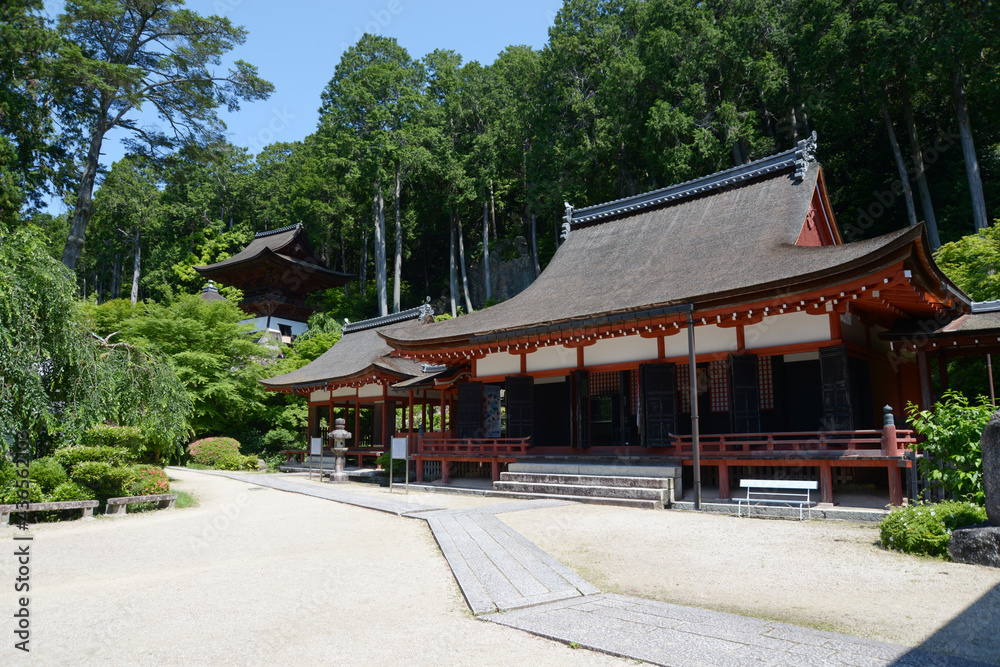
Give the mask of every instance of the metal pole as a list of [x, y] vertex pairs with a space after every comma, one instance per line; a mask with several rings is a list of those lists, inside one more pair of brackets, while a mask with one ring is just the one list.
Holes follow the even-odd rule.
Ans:
[[689, 356], [689, 368], [691, 403], [692, 437], [693, 453], [694, 494], [695, 510], [701, 510], [701, 487], [700, 452], [698, 398], [697, 383], [696, 360], [693, 308], [687, 315]]
[[996, 405], [993, 376], [992, 366], [991, 361], [991, 354], [986, 354], [988, 377], [989, 389], [989, 393], [991, 404], [995, 407]]

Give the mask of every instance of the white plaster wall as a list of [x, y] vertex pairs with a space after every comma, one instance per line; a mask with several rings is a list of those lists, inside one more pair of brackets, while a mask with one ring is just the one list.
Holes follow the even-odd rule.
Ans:
[[275, 331], [280, 331], [278, 324], [289, 325], [293, 336], [298, 336], [304, 333], [308, 330], [307, 324], [302, 322], [290, 320], [272, 316], [270, 319], [270, 324], [268, 327], [268, 317], [262, 317], [254, 318], [241, 321], [242, 324], [252, 324], [255, 331], [263, 331], [269, 328]]
[[591, 366], [638, 361], [656, 360], [658, 353], [656, 338], [647, 339], [637, 335], [600, 340], [590, 346], [584, 348], [584, 360], [586, 366]]
[[376, 383], [372, 383], [363, 386], [359, 388], [358, 393], [359, 397], [364, 398], [381, 397], [383, 393], [383, 389], [381, 385]]
[[[721, 352], [735, 352], [737, 348], [737, 333], [735, 327], [720, 327], [712, 323], [711, 325], [695, 326], [695, 349], [697, 354], [707, 354]], [[688, 334], [686, 327], [682, 327], [679, 333], [665, 337], [665, 357], [671, 357], [683, 356], [688, 354]]]
[[321, 390], [311, 392], [310, 397], [310, 402], [319, 402], [328, 401], [330, 397], [330, 392]]
[[356, 392], [355, 388], [349, 387], [342, 387], [337, 389], [332, 392], [332, 396], [335, 398], [346, 397], [354, 397]]
[[526, 368], [528, 372], [570, 368], [575, 368], [577, 364], [577, 353], [575, 348], [568, 348], [557, 345], [540, 348], [536, 351], [526, 355]]
[[476, 361], [476, 373], [478, 377], [484, 377], [502, 375], [511, 375], [520, 373], [520, 355], [512, 354], [508, 352], [491, 353]]
[[745, 341], [747, 349], [751, 349], [802, 343], [826, 341], [831, 339], [829, 314], [825, 312], [814, 316], [803, 312], [796, 312], [769, 316], [759, 323], [745, 328]]

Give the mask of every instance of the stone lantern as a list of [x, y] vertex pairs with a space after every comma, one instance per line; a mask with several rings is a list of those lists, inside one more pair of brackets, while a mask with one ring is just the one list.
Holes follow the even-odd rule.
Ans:
[[342, 417], [335, 420], [336, 428], [328, 435], [334, 441], [333, 451], [335, 458], [335, 470], [330, 477], [330, 483], [344, 483], [348, 481], [348, 477], [344, 470], [345, 460], [345, 456], [347, 452], [345, 441], [351, 438], [352, 434], [344, 429], [345, 421]]

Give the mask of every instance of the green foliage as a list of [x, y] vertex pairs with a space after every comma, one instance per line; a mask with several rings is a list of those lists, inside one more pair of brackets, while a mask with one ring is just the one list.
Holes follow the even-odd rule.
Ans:
[[[11, 485], [6, 487], [0, 487], [0, 504], [15, 504], [24, 500], [23, 487]], [[27, 499], [29, 503], [37, 503], [46, 502], [46, 495], [40, 485], [32, 480], [29, 479]]]
[[935, 260], [938, 265], [955, 283], [960, 288], [975, 301], [986, 301], [1000, 299], [1000, 230], [1000, 223], [986, 228], [952, 242], [943, 244], [935, 255]]
[[96, 499], [94, 492], [90, 489], [72, 481], [67, 481], [54, 489], [51, 495], [51, 501], [58, 502], [84, 500], [92, 500]]
[[[405, 461], [396, 459], [397, 460], [392, 460], [392, 473], [394, 477], [405, 474]], [[376, 458], [375, 462], [384, 470], [388, 471], [389, 469], [390, 458], [391, 454], [388, 451]]]
[[881, 546], [891, 550], [920, 555], [927, 555], [949, 560], [947, 547], [952, 531], [957, 528], [978, 524], [986, 520], [985, 509], [974, 504], [954, 501], [947, 501], [937, 504], [921, 504], [895, 508], [880, 524]]
[[29, 478], [38, 484], [44, 492], [48, 493], [52, 492], [55, 488], [67, 481], [68, 477], [66, 470], [54, 457], [43, 457], [31, 461], [29, 465]]
[[143, 442], [142, 434], [138, 428], [99, 424], [86, 430], [80, 438], [80, 442], [83, 446], [122, 448], [135, 452], [141, 451]]
[[956, 391], [945, 392], [942, 401], [935, 403], [932, 410], [918, 411], [912, 403], [907, 406], [914, 430], [923, 436], [925, 441], [916, 446], [935, 460], [934, 464], [923, 457], [921, 461], [922, 472], [931, 480], [941, 485], [949, 497], [982, 505], [985, 501], [982, 483], [982, 455], [980, 444], [982, 433], [994, 409], [985, 396], [973, 403]]
[[252, 471], [257, 469], [258, 457], [254, 455], [227, 454], [217, 460], [212, 467], [223, 470], [236, 471]]
[[73, 481], [93, 491], [96, 497], [102, 501], [112, 497], [125, 497], [129, 495], [129, 490], [137, 475], [137, 471], [134, 466], [117, 467], [106, 462], [92, 461], [83, 461], [73, 466], [70, 475]]
[[233, 438], [221, 437], [212, 437], [195, 441], [188, 446], [188, 454], [195, 463], [208, 466], [218, 465], [223, 460], [231, 460], [240, 455], [240, 443]]
[[65, 469], [72, 472], [76, 465], [83, 462], [100, 462], [117, 467], [129, 465], [137, 460], [135, 456], [130, 450], [109, 446], [71, 446], [58, 449], [53, 453], [53, 458], [59, 462]]

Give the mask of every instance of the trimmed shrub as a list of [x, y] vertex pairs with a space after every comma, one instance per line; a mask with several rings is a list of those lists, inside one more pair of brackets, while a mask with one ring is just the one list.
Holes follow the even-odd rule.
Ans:
[[84, 500], [92, 500], [96, 499], [94, 492], [90, 489], [80, 485], [72, 481], [67, 481], [55, 488], [51, 495], [51, 501], [58, 502]]
[[[384, 452], [375, 459], [375, 463], [380, 466], [383, 470], [388, 472], [391, 458], [391, 452]], [[392, 470], [393, 478], [404, 474], [406, 462], [402, 460], [396, 459], [392, 461]]]
[[215, 463], [216, 468], [224, 470], [236, 471], [257, 470], [258, 457], [255, 455], [241, 455], [237, 454], [224, 457]]
[[133, 466], [135, 477], [130, 488], [130, 495], [136, 496], [162, 494], [169, 493], [169, 482], [168, 477], [164, 470], [158, 466], [148, 465]]
[[919, 504], [894, 509], [880, 524], [880, 533], [882, 546], [890, 550], [922, 555], [927, 555], [949, 560], [947, 548], [952, 531], [957, 528], [983, 523], [986, 519], [985, 509], [974, 504], [954, 501], [947, 501], [937, 504]]
[[31, 461], [29, 465], [29, 478], [34, 481], [41, 487], [44, 492], [48, 493], [52, 491], [57, 487], [67, 481], [68, 477], [66, 470], [54, 457], [43, 457]]
[[240, 456], [240, 443], [233, 438], [221, 437], [212, 437], [195, 441], [188, 446], [188, 452], [191, 458], [195, 463], [215, 467], [223, 460]]
[[92, 490], [98, 499], [102, 501], [112, 497], [128, 496], [130, 487], [137, 473], [133, 467], [117, 468], [106, 462], [94, 461], [83, 461], [73, 466], [71, 473], [72, 480]]
[[[15, 504], [22, 501], [21, 488], [12, 485], [5, 489], [0, 497], [0, 504]], [[34, 480], [29, 480], [28, 484], [28, 497], [27, 499], [29, 503], [37, 503], [46, 502], [47, 498], [41, 487]]]
[[138, 453], [143, 449], [143, 438], [138, 428], [99, 424], [88, 429], [81, 437], [81, 444], [86, 446], [123, 448]]
[[132, 452], [123, 448], [108, 446], [73, 446], [59, 449], [54, 452], [53, 457], [67, 470], [72, 474], [72, 470], [79, 462], [103, 462], [115, 467], [125, 466], [136, 462], [136, 457]]

